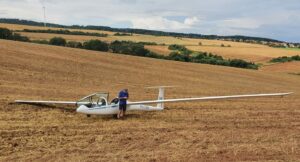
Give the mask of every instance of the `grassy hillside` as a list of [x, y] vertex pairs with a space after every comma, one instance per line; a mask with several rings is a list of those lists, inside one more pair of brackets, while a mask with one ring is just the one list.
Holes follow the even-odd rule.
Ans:
[[[201, 160], [206, 161], [297, 161], [300, 157], [299, 147], [300, 97], [299, 76], [241, 69], [153, 59], [51, 46], [0, 40], [0, 114], [1, 150], [0, 161], [84, 161], [197, 161]], [[40, 107], [29, 105], [21, 105], [9, 104], [16, 99], [75, 100], [96, 91], [110, 91], [113, 98], [121, 88], [128, 87], [132, 101], [156, 98], [157, 92], [144, 89], [144, 87], [154, 85], [176, 85], [180, 87], [166, 90], [167, 98], [199, 96], [271, 92], [280, 92], [295, 91], [294, 95], [284, 98], [269, 98], [208, 102], [168, 104], [166, 110], [162, 112], [130, 112], [126, 120], [116, 120], [109, 117], [93, 116], [89, 119], [84, 115], [76, 113], [74, 108], [64, 107]]]

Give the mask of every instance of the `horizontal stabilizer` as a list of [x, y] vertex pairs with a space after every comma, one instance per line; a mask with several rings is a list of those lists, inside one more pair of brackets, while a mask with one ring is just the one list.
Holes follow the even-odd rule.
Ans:
[[167, 88], [178, 87], [176, 86], [154, 86], [150, 87], [146, 87], [146, 89], [156, 89], [163, 88]]

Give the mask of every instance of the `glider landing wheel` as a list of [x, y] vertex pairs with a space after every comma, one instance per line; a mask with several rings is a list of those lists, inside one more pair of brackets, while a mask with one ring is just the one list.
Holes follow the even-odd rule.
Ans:
[[114, 113], [113, 118], [118, 119], [118, 115], [116, 113], [115, 115]]
[[87, 117], [91, 117], [91, 115], [89, 114], [87, 114]]

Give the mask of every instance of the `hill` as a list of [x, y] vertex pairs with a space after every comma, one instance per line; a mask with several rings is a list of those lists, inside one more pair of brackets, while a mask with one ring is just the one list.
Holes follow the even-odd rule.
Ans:
[[[1, 152], [0, 161], [131, 161], [205, 161], [297, 161], [300, 157], [299, 147], [300, 97], [299, 76], [261, 71], [248, 70], [226, 67], [169, 61], [68, 48], [10, 41], [0, 40], [0, 112]], [[226, 101], [168, 104], [165, 111], [148, 113], [138, 112], [131, 112], [126, 120], [116, 120], [109, 117], [92, 116], [91, 118], [76, 113], [74, 108], [9, 104], [16, 99], [75, 100], [96, 91], [110, 91], [113, 98], [121, 88], [128, 87], [131, 101], [156, 98], [156, 91], [146, 91], [144, 87], [154, 85], [178, 85], [178, 88], [166, 90], [167, 98], [198, 96], [241, 94], [247, 93], [278, 92], [294, 91], [296, 93], [286, 98], [268, 98]]]
[[[237, 35], [233, 36], [225, 36], [211, 35], [207, 35], [188, 33], [183, 33], [167, 32], [152, 30], [138, 29], [124, 28], [113, 28], [105, 26], [101, 26], [87, 25], [88, 26], [75, 25], [69, 26], [50, 23], [46, 24], [51, 27], [65, 28], [80, 29], [105, 30], [103, 31], [120, 32], [129, 33], [142, 34], [158, 36], [162, 36], [183, 37], [188, 38], [209, 39], [223, 39], [239, 41], [248, 41], [263, 42], [282, 43], [282, 42], [277, 40], [266, 38], [254, 37]], [[39, 26], [43, 27], [45, 23], [26, 20], [14, 19], [10, 19], [0, 18], [0, 23], [18, 24], [25, 25], [35, 26]]]
[[[167, 55], [171, 52], [167, 46], [173, 44], [185, 45], [188, 49], [196, 51], [208, 52], [222, 56], [228, 59], [241, 59], [257, 63], [266, 64], [273, 58], [283, 56], [289, 56], [300, 55], [300, 50], [280, 48], [275, 48], [264, 45], [249, 43], [215, 40], [202, 39], [184, 38], [165, 36], [157, 36], [140, 34], [136, 34], [129, 36], [115, 36], [113, 32], [101, 31], [97, 30], [75, 29], [67, 29], [73, 31], [79, 31], [91, 33], [101, 33], [108, 34], [108, 36], [104, 37], [77, 35], [54, 34], [48, 33], [41, 33], [19, 32], [20, 34], [28, 37], [32, 40], [48, 40], [54, 37], [59, 36], [64, 38], [69, 41], [77, 41], [82, 42], [94, 39], [110, 42], [117, 40], [121, 40], [139, 42], [153, 42], [159, 45], [147, 45], [146, 48], [152, 51], [160, 54]], [[50, 29], [55, 30], [61, 30], [67, 28], [47, 28], [36, 26], [19, 25], [11, 24], [6, 24], [0, 23], [0, 27], [4, 27], [8, 28], [12, 30], [16, 30], [21, 31], [25, 29], [40, 30]], [[299, 68], [294, 72], [299, 72]], [[222, 48], [222, 45], [227, 46]]]

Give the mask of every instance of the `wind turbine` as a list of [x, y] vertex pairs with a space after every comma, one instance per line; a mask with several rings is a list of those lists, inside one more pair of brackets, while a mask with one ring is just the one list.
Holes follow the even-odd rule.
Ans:
[[42, 3], [43, 13], [44, 23], [44, 27], [46, 27], [47, 26], [46, 21], [46, 9], [44, 0], [40, 0], [41, 5]]

